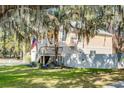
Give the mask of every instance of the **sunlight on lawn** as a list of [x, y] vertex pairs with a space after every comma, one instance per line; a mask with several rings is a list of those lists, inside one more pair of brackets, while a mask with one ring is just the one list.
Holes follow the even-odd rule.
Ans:
[[16, 87], [20, 88], [27, 87], [25, 88], [36, 87], [101, 87], [105, 85], [116, 81], [124, 78], [124, 76], [123, 71], [116, 73], [118, 72], [113, 70], [99, 69], [77, 69], [73, 68], [69, 69], [66, 68], [62, 69], [38, 69], [25, 66], [15, 66], [11, 67], [9, 66], [7, 67], [0, 67], [0, 87]]

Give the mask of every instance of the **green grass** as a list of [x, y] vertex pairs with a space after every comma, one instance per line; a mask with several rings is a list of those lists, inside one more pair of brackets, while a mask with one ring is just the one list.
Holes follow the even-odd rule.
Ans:
[[9, 88], [34, 88], [59, 87], [63, 87], [61, 88], [68, 87], [87, 87], [85, 88], [92, 87], [101, 87], [104, 85], [114, 82], [118, 80], [120, 80], [124, 79], [124, 74], [120, 74], [124, 72], [122, 71], [107, 69], [81, 69], [77, 68], [77, 69], [72, 68], [68, 69], [67, 68], [61, 69], [38, 69], [25, 66], [10, 66], [6, 67], [0, 67], [0, 87]]

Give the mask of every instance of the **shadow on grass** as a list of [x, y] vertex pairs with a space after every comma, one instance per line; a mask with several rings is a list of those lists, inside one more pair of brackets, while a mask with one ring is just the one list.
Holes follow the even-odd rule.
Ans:
[[[56, 87], [62, 88], [79, 87], [83, 87], [87, 88], [91, 87], [95, 88], [96, 87], [101, 87], [101, 85], [97, 85], [93, 83], [95, 82], [102, 79], [101, 73], [104, 74], [108, 73], [109, 74], [113, 73], [113, 70], [109, 69], [72, 69], [74, 68], [68, 69], [38, 69], [32, 68], [25, 66], [14, 66], [12, 67], [0, 67], [0, 87], [4, 87], [5, 88], [9, 87], [26, 88], [39, 88]], [[114, 78], [113, 76], [112, 78]]]

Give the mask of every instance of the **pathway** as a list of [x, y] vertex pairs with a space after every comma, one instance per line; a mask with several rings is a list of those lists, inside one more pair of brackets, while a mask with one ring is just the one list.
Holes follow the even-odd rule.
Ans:
[[30, 63], [28, 62], [23, 62], [22, 60], [12, 59], [0, 59], [0, 66], [10, 66], [23, 65], [28, 65]]

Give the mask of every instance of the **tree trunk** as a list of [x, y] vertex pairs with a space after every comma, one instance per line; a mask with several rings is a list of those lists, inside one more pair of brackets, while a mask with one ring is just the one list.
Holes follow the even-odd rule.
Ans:
[[56, 25], [54, 33], [55, 39], [55, 63], [57, 61], [58, 55], [58, 37], [59, 27], [57, 26]]
[[122, 51], [121, 50], [123, 45], [121, 35], [121, 26], [123, 23], [123, 12], [121, 6], [119, 5], [118, 9], [119, 7], [119, 13], [122, 18], [121, 17], [121, 22], [119, 23], [118, 30], [118, 59], [119, 63], [121, 60], [121, 56], [122, 52], [121, 54]]
[[6, 55], [6, 46], [5, 48], [6, 42], [6, 31], [4, 31], [4, 40], [3, 51], [3, 55], [4, 59]]

